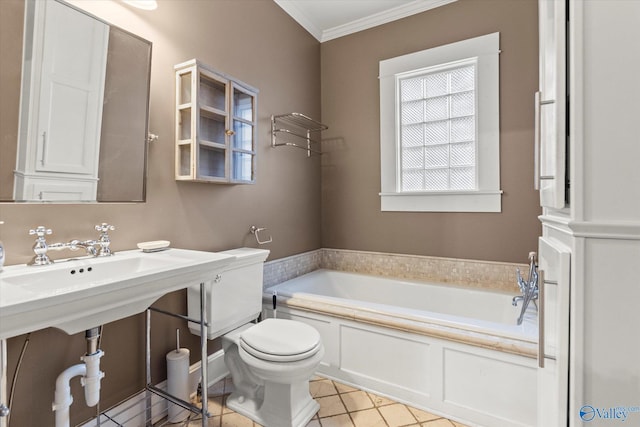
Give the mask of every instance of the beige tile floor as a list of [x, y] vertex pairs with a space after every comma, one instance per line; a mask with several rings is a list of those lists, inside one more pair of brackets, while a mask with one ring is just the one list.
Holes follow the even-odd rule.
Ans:
[[[430, 413], [404, 405], [380, 396], [351, 387], [332, 380], [320, 377], [314, 377], [310, 383], [310, 389], [312, 396], [320, 403], [320, 409], [314, 418], [308, 423], [307, 427], [466, 427], [464, 425]], [[226, 397], [233, 391], [233, 382], [228, 378], [215, 384], [208, 389], [209, 412], [212, 416], [209, 420], [208, 427], [256, 427], [261, 426], [247, 418], [228, 409], [225, 404]], [[165, 424], [171, 426], [183, 426], [196, 427], [201, 426], [201, 420], [192, 415], [191, 419], [179, 424]]]

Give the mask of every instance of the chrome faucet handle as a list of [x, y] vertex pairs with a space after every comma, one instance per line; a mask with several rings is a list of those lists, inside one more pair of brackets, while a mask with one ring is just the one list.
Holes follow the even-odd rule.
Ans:
[[529, 271], [528, 282], [531, 287], [531, 283], [534, 279], [534, 274], [537, 268], [537, 256], [536, 252], [532, 251], [533, 252], [530, 252], [528, 256], [529, 264]]
[[108, 232], [116, 229], [114, 226], [106, 223], [104, 223], [95, 226], [95, 230], [101, 232], [97, 243], [100, 247], [97, 256], [109, 256], [113, 255], [113, 254], [109, 247], [111, 243], [110, 238]]
[[52, 230], [47, 228], [43, 226], [39, 226], [34, 229], [29, 230], [29, 235], [37, 235], [37, 239], [40, 240], [40, 239], [44, 240], [45, 235], [50, 235], [52, 234]]
[[527, 287], [527, 283], [524, 280], [521, 274], [521, 272], [519, 268], [517, 268], [516, 271], [517, 278], [517, 282], [521, 292], [522, 293], [524, 294]]
[[115, 227], [112, 225], [105, 223], [101, 223], [103, 224], [95, 225], [95, 230], [105, 234], [109, 231], [111, 231], [115, 230]]
[[526, 280], [522, 277], [520, 269], [516, 269], [517, 277], [517, 282], [522, 295], [517, 296], [512, 298], [512, 305], [517, 306], [518, 301], [522, 301], [522, 305], [520, 315], [517, 320], [517, 324], [521, 325], [522, 322], [529, 303], [538, 299], [539, 295], [538, 283], [539, 277], [537, 262], [537, 254], [534, 252], [530, 252], [528, 257], [529, 261], [529, 273], [528, 280]]
[[45, 236], [52, 234], [52, 230], [47, 228], [43, 226], [39, 226], [34, 229], [29, 230], [29, 235], [37, 235], [35, 243], [33, 247], [34, 254], [34, 258], [28, 263], [31, 265], [47, 265], [52, 263], [52, 262], [47, 255], [48, 247]]

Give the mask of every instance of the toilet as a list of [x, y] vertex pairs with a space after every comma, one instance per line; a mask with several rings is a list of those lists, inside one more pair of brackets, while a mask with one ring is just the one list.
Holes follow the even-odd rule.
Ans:
[[[206, 314], [209, 325], [207, 339], [221, 337], [225, 363], [231, 374], [235, 390], [227, 399], [227, 407], [267, 427], [292, 427], [305, 426], [319, 409], [319, 405], [309, 394], [309, 380], [316, 370], [325, 352], [318, 331], [305, 323], [286, 319], [266, 319], [257, 323], [252, 323], [262, 311], [262, 294], [263, 264], [269, 253], [266, 249], [241, 248], [222, 252], [237, 257], [206, 290]], [[188, 316], [196, 320], [200, 317], [200, 287], [193, 287], [188, 290]], [[200, 335], [200, 326], [190, 321], [189, 326], [192, 333]]]

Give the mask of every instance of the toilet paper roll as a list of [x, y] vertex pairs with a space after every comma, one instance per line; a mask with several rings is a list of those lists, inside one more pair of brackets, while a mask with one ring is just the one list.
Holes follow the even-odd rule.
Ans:
[[[167, 392], [176, 397], [188, 402], [190, 397], [189, 386], [189, 349], [183, 348], [171, 351], [166, 355], [167, 369]], [[168, 421], [174, 423], [183, 421], [188, 417], [189, 411], [176, 404], [169, 403], [168, 412]]]

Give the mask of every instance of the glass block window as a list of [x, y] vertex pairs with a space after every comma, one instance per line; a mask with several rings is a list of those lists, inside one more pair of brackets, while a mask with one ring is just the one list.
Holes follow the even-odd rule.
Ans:
[[419, 191], [467, 191], [477, 189], [476, 168], [476, 145], [477, 141], [476, 122], [477, 109], [476, 104], [476, 58], [450, 64], [439, 65], [405, 75], [401, 74], [397, 76], [397, 84], [399, 132], [400, 190], [404, 192]]

